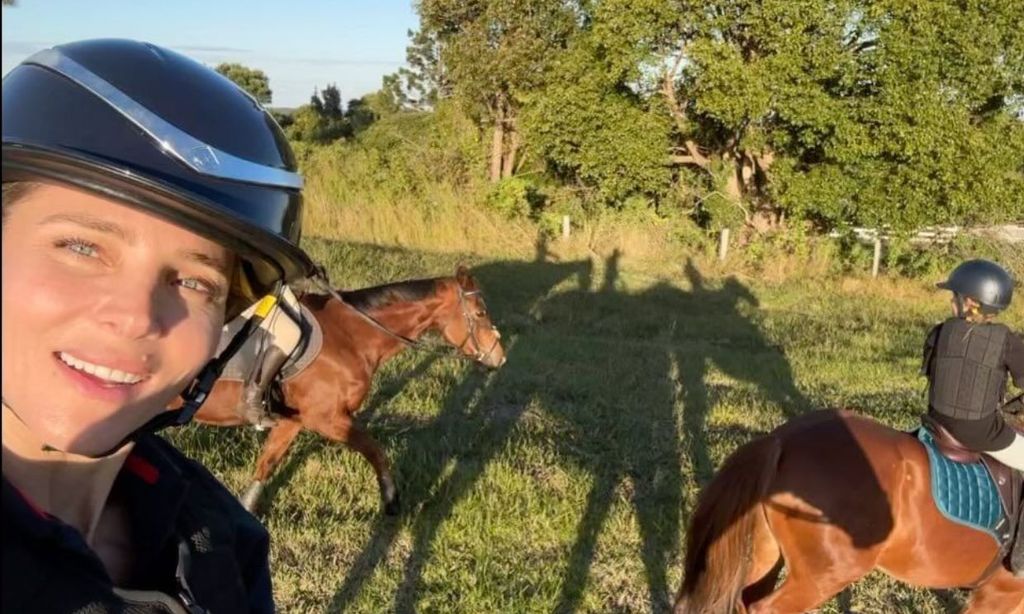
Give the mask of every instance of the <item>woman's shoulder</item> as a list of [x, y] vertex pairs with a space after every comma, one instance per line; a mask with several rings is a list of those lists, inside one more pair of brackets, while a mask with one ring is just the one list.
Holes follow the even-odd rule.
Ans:
[[159, 472], [170, 471], [176, 479], [187, 484], [187, 500], [192, 506], [207, 512], [217, 512], [230, 518], [233, 525], [242, 525], [252, 532], [265, 533], [264, 527], [241, 504], [232, 492], [204, 465], [188, 456], [164, 438], [155, 434], [145, 434], [137, 439], [133, 454], [153, 464]]
[[155, 469], [161, 473], [169, 471], [177, 478], [192, 481], [197, 479], [204, 484], [209, 483], [223, 489], [224, 487], [205, 466], [185, 454], [170, 442], [161, 436], [153, 433], [146, 433], [136, 439], [132, 455], [153, 464]]

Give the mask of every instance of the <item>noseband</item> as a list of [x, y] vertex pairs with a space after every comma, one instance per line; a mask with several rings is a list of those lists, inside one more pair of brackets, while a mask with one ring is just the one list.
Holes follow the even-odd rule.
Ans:
[[468, 355], [464, 350], [468, 342], [472, 341], [475, 352], [472, 356], [475, 361], [482, 363], [490, 357], [499, 345], [501, 334], [497, 327], [491, 322], [490, 329], [495, 335], [494, 341], [485, 352], [477, 336], [478, 328], [477, 319], [470, 314], [466, 297], [477, 296], [477, 300], [483, 305], [486, 313], [486, 305], [479, 290], [465, 291], [460, 285], [456, 284], [461, 312], [467, 326], [468, 333], [465, 339], [459, 344], [458, 349], [461, 354]]

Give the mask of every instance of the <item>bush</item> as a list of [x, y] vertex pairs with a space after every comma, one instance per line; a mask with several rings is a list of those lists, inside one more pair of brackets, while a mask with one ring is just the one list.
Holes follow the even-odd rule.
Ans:
[[520, 177], [512, 177], [503, 179], [493, 184], [485, 199], [486, 205], [509, 219], [522, 219], [532, 216], [535, 212], [539, 213], [543, 206], [544, 199], [533, 184], [527, 180]]
[[1011, 270], [1017, 280], [1024, 271], [1024, 261], [1019, 246], [1015, 249], [1012, 245], [973, 235], [960, 235], [946, 245], [914, 246], [905, 241], [895, 242], [887, 246], [886, 265], [889, 270], [902, 276], [930, 279], [939, 279], [944, 277], [956, 266], [967, 259], [984, 258], [996, 261]]

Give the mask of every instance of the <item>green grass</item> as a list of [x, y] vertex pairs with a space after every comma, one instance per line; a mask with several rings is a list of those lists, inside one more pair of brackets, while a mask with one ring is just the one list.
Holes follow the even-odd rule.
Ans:
[[[685, 254], [657, 275], [621, 270], [616, 262], [493, 260], [467, 254], [414, 252], [312, 239], [311, 253], [326, 263], [338, 285], [353, 287], [411, 277], [450, 274], [460, 261], [472, 264], [505, 339], [510, 362], [500, 371], [485, 372], [458, 360], [407, 352], [383, 369], [359, 418], [385, 447], [401, 490], [403, 513], [395, 519], [382, 516], [371, 468], [357, 455], [304, 432], [268, 490], [262, 517], [273, 536], [272, 561], [277, 601], [281, 612], [665, 612], [680, 580], [683, 530], [700, 485], [737, 445], [812, 407], [852, 406], [894, 427], [912, 427], [923, 406], [917, 367], [921, 341], [930, 324], [944, 316], [946, 298], [920, 282], [821, 278], [775, 283], [704, 276], [685, 264]], [[251, 431], [192, 426], [175, 433], [172, 438], [240, 493], [252, 471], [262, 437]], [[963, 593], [915, 590], [875, 574], [823, 608], [827, 612], [946, 612], [963, 602]], [[1007, 319], [1019, 329], [1024, 322], [1019, 309]]]

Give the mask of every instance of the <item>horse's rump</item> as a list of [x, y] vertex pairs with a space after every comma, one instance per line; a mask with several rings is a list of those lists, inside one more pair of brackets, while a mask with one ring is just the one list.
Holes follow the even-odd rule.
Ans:
[[[998, 552], [990, 536], [945, 518], [933, 502], [928, 454], [915, 436], [848, 412], [822, 411], [799, 417], [736, 451], [702, 493], [690, 527], [684, 579], [677, 604], [677, 612], [731, 612], [740, 604], [759, 604], [770, 610], [801, 611], [814, 608], [876, 568], [911, 584], [936, 588], [968, 587], [987, 578], [986, 573]], [[788, 572], [787, 580], [775, 589], [779, 562], [784, 561]]]

